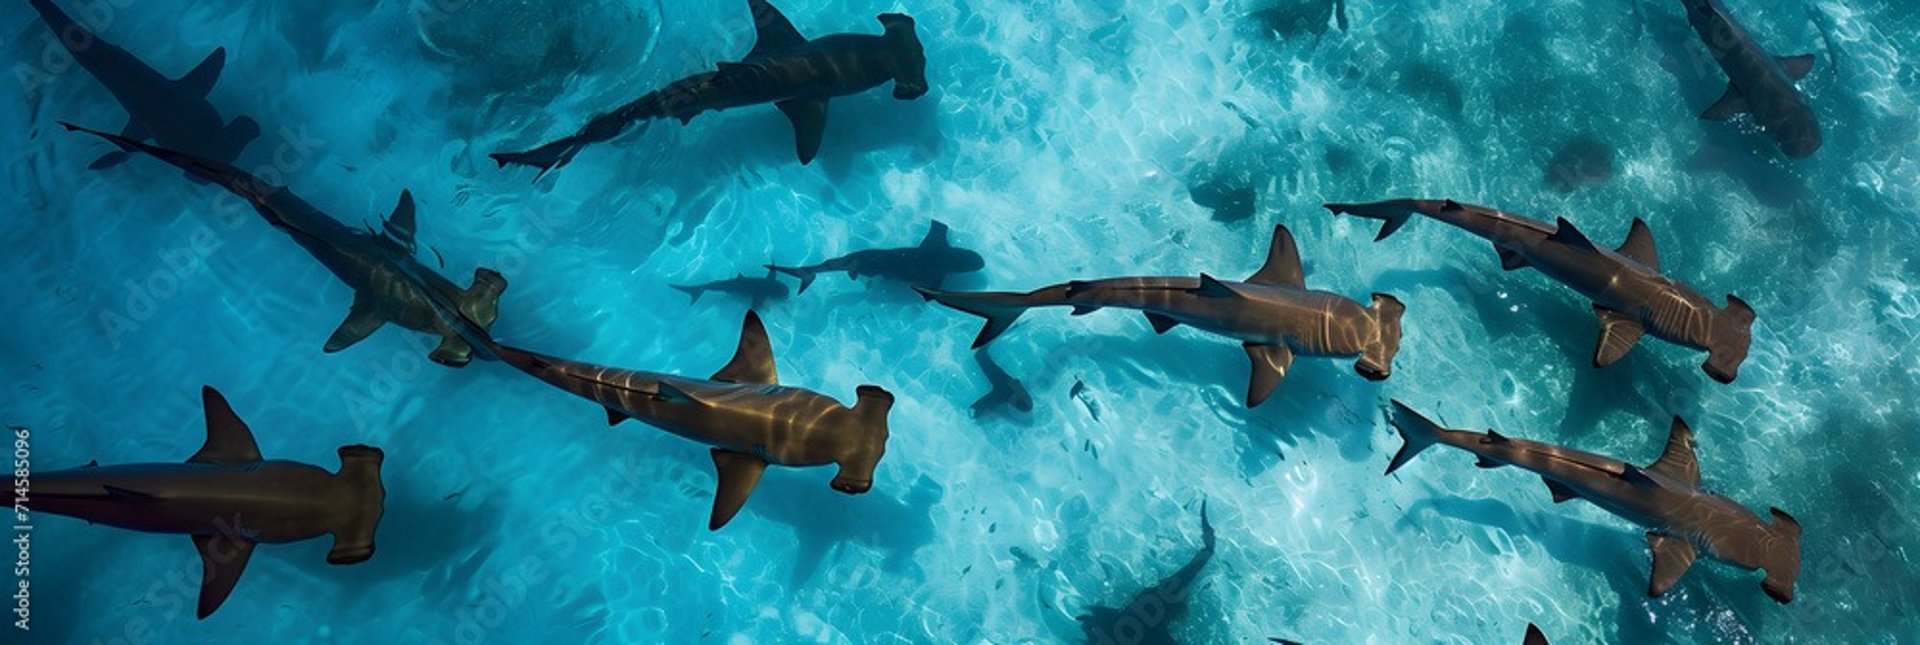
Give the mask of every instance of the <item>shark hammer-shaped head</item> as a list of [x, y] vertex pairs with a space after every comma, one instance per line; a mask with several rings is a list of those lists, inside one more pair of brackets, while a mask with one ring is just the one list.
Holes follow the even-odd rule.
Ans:
[[1702, 367], [1712, 378], [1721, 383], [1730, 383], [1735, 380], [1739, 367], [1746, 359], [1751, 340], [1751, 327], [1756, 316], [1754, 311], [1746, 302], [1730, 294], [1727, 298], [1727, 306], [1713, 313], [1710, 328], [1711, 337], [1703, 344], [1709, 351], [1709, 357]]
[[831, 447], [837, 453], [832, 460], [840, 469], [830, 484], [834, 490], [849, 494], [863, 494], [871, 489], [875, 471], [885, 452], [890, 432], [887, 418], [895, 398], [889, 391], [875, 385], [863, 385], [856, 389], [858, 400], [851, 410], [854, 419]]
[[884, 37], [893, 49], [894, 98], [901, 100], [910, 100], [918, 98], [928, 92], [929, 88], [925, 75], [926, 60], [922, 44], [915, 33], [915, 20], [906, 14], [888, 13], [877, 16], [885, 29]]

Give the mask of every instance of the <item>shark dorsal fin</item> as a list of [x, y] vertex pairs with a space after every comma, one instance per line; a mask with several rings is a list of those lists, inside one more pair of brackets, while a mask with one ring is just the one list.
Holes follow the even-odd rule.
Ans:
[[1192, 292], [1202, 297], [1215, 298], [1236, 298], [1243, 297], [1234, 288], [1206, 273], [1202, 273], [1199, 279], [1200, 285]]
[[724, 367], [712, 376], [713, 380], [740, 383], [774, 384], [778, 382], [775, 361], [764, 325], [757, 313], [750, 310], [746, 316], [735, 355]]
[[1646, 223], [1641, 218], [1635, 218], [1625, 241], [1618, 249], [1618, 253], [1656, 271], [1660, 269], [1659, 260], [1653, 237]]
[[393, 210], [384, 222], [384, 228], [387, 234], [410, 252], [414, 251], [416, 247], [415, 238], [416, 226], [415, 221], [415, 205], [409, 190], [403, 190]]
[[1582, 233], [1570, 222], [1564, 218], [1558, 218], [1556, 230], [1546, 238], [1550, 240], [1583, 249], [1597, 249], [1593, 242]]
[[195, 96], [203, 97], [208, 94], [216, 83], [224, 67], [226, 56], [224, 46], [214, 50], [193, 69], [176, 81], [182, 90]]
[[1696, 487], [1700, 484], [1699, 470], [1694, 448], [1695, 444], [1690, 429], [1683, 419], [1676, 416], [1672, 423], [1667, 444], [1662, 456], [1645, 468]]
[[931, 224], [928, 232], [918, 246], [922, 248], [944, 248], [950, 246], [948, 241], [949, 227], [941, 221], [935, 220]]
[[241, 464], [257, 462], [263, 460], [250, 429], [233, 411], [223, 395], [209, 386], [203, 386], [203, 404], [206, 418], [207, 438], [202, 448], [188, 459], [188, 463]]
[[756, 35], [755, 44], [748, 54], [748, 58], [771, 51], [799, 46], [806, 43], [807, 39], [799, 33], [783, 13], [764, 0], [749, 0], [750, 12], [754, 20]]
[[1245, 282], [1299, 288], [1304, 287], [1303, 272], [1295, 241], [1289, 230], [1284, 225], [1277, 225], [1274, 230], [1267, 259], [1264, 265]]
[[1549, 645], [1549, 642], [1538, 626], [1529, 622], [1523, 641], [1522, 645]]

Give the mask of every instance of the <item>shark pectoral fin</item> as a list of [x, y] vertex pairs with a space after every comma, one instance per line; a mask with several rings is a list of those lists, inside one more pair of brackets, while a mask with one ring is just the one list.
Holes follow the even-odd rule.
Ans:
[[1697, 554], [1696, 549], [1692, 543], [1687, 540], [1650, 532], [1647, 535], [1652, 552], [1652, 572], [1648, 593], [1649, 597], [1657, 597], [1663, 595], [1675, 585], [1689, 569]]
[[1510, 271], [1515, 270], [1529, 266], [1529, 264], [1523, 255], [1515, 251], [1500, 246], [1496, 244], [1495, 249], [1501, 263], [1502, 269]]
[[262, 457], [249, 427], [237, 416], [221, 393], [209, 386], [203, 386], [203, 406], [206, 419], [207, 438], [201, 449], [188, 459], [188, 463], [244, 464], [261, 461]]
[[1267, 400], [1275, 389], [1284, 379], [1294, 359], [1294, 354], [1287, 345], [1265, 345], [1246, 343], [1244, 348], [1250, 360], [1252, 368], [1247, 399], [1248, 408], [1257, 407]]
[[1594, 309], [1600, 321], [1601, 327], [1593, 362], [1594, 367], [1603, 368], [1614, 364], [1630, 351], [1645, 333], [1644, 327], [1637, 321], [1623, 313], [1595, 304]]
[[107, 153], [98, 158], [87, 166], [89, 170], [100, 170], [112, 167], [126, 161], [131, 158], [131, 154], [123, 150], [116, 150]]
[[757, 313], [749, 310], [746, 315], [736, 352], [730, 361], [712, 376], [713, 380], [740, 383], [774, 384], [778, 382], [775, 361], [764, 325]]
[[793, 99], [775, 103], [777, 107], [790, 119], [795, 132], [797, 157], [803, 165], [810, 163], [817, 154], [823, 138], [827, 112], [827, 101], [823, 99]]
[[1750, 110], [1746, 99], [1739, 89], [1729, 84], [1728, 88], [1719, 99], [1700, 114], [1699, 118], [1706, 120], [1719, 121], [1725, 121]]
[[750, 58], [755, 55], [805, 44], [808, 40], [799, 33], [784, 14], [764, 0], [749, 0], [750, 13], [755, 23], [756, 41], [748, 56]]
[[1289, 230], [1284, 225], [1276, 225], [1270, 245], [1269, 254], [1265, 263], [1258, 271], [1248, 278], [1246, 282], [1298, 288], [1304, 287], [1304, 277], [1303, 270], [1295, 241]]
[[1689, 426], [1677, 415], [1670, 426], [1670, 433], [1666, 447], [1661, 457], [1645, 468], [1696, 487], [1700, 485], [1700, 475], [1695, 452], [1695, 443]]
[[1150, 323], [1157, 334], [1163, 334], [1172, 329], [1180, 324], [1178, 321], [1165, 315], [1152, 312], [1145, 312], [1145, 316]]
[[1564, 218], [1558, 218], [1556, 230], [1545, 239], [1581, 249], [1595, 250], [1599, 248], [1569, 221]]
[[403, 190], [394, 208], [383, 224], [386, 233], [410, 253], [414, 252], [416, 248], [415, 235], [416, 231], [415, 204], [409, 190]]
[[608, 426], [611, 427], [631, 418], [631, 416], [622, 411], [609, 407], [606, 410]]
[[1569, 500], [1581, 497], [1577, 492], [1565, 485], [1551, 479], [1542, 478], [1552, 496], [1553, 503], [1562, 503]]
[[428, 354], [431, 361], [442, 365], [452, 367], [462, 367], [470, 363], [472, 359], [472, 346], [458, 335], [454, 334], [448, 334], [443, 336], [440, 344]]
[[1650, 229], [1642, 219], [1635, 217], [1627, 237], [1621, 246], [1617, 249], [1618, 253], [1656, 271], [1660, 269], [1658, 254]]
[[1089, 314], [1097, 311], [1101, 308], [1095, 305], [1083, 304], [1074, 304], [1070, 315], [1075, 316], [1080, 316]]
[[203, 577], [198, 601], [197, 614], [199, 619], [205, 619], [221, 606], [235, 587], [249, 560], [255, 546], [254, 542], [237, 536], [219, 535], [192, 535], [193, 540], [203, 562]]
[[1484, 456], [1480, 456], [1477, 460], [1475, 464], [1477, 468], [1488, 469], [1498, 468], [1505, 466], [1505, 464]]
[[764, 460], [752, 455], [715, 448], [711, 450], [718, 477], [717, 490], [709, 526], [710, 530], [717, 530], [727, 524], [739, 511], [753, 491], [768, 464]]
[[206, 97], [216, 83], [224, 67], [226, 56], [224, 46], [214, 50], [193, 69], [176, 81], [182, 90], [196, 96]]
[[1243, 297], [1232, 286], [1217, 279], [1208, 274], [1201, 273], [1199, 287], [1190, 292], [1198, 296], [1212, 298], [1236, 298]]
[[323, 351], [329, 353], [341, 351], [364, 339], [382, 326], [387, 321], [367, 299], [356, 294], [356, 298], [346, 318], [327, 340]]
[[1812, 53], [1793, 56], [1777, 57], [1777, 61], [1781, 66], [1784, 72], [1793, 80], [1800, 80], [1806, 76], [1814, 66], [1815, 58]]

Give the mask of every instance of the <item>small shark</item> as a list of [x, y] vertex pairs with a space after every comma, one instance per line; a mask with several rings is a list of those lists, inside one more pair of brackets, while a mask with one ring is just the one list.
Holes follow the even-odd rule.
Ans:
[[1384, 221], [1376, 239], [1383, 239], [1401, 227], [1416, 213], [1456, 226], [1492, 242], [1504, 270], [1533, 267], [1591, 299], [1601, 330], [1592, 364], [1604, 368], [1621, 359], [1645, 334], [1686, 347], [1710, 352], [1702, 370], [1718, 382], [1732, 383], [1748, 353], [1755, 312], [1742, 299], [1728, 294], [1726, 308], [1717, 307], [1690, 286], [1663, 275], [1652, 235], [1644, 221], [1635, 218], [1624, 244], [1617, 249], [1600, 248], [1563, 217], [1554, 225], [1485, 207], [1444, 200], [1399, 199], [1367, 204], [1326, 204], [1334, 215], [1347, 214]]
[[755, 22], [756, 44], [741, 61], [720, 63], [717, 70], [683, 78], [607, 113], [595, 116], [579, 132], [528, 151], [495, 153], [490, 155], [502, 168], [510, 164], [540, 168], [539, 176], [567, 164], [585, 146], [614, 139], [634, 124], [667, 118], [679, 119], [683, 125], [701, 113], [772, 102], [793, 123], [798, 158], [804, 166], [817, 154], [825, 131], [828, 99], [860, 93], [891, 81], [895, 99], [911, 101], [927, 93], [926, 60], [911, 17], [894, 12], [877, 16], [885, 30], [882, 35], [836, 34], [810, 40], [801, 35], [781, 12], [763, 0], [748, 0], [748, 7]]
[[1648, 596], [1662, 596], [1680, 580], [1700, 552], [1748, 570], [1765, 569], [1764, 592], [1779, 603], [1792, 602], [1794, 583], [1801, 565], [1800, 524], [1791, 516], [1776, 508], [1770, 509], [1772, 521], [1767, 524], [1743, 505], [1702, 488], [1692, 433], [1682, 419], [1675, 417], [1663, 456], [1644, 468], [1598, 455], [1527, 440], [1509, 438], [1491, 430], [1481, 433], [1443, 428], [1396, 400], [1392, 402], [1390, 421], [1406, 441], [1385, 471], [1390, 475], [1428, 447], [1438, 442], [1476, 455], [1482, 468], [1515, 466], [1540, 475], [1556, 503], [1582, 498], [1617, 516], [1651, 529], [1647, 535], [1654, 558]]
[[1083, 315], [1107, 307], [1141, 310], [1158, 334], [1185, 324], [1241, 341], [1253, 366], [1247, 398], [1249, 408], [1262, 404], [1283, 380], [1296, 355], [1328, 357], [1360, 357], [1355, 369], [1369, 381], [1388, 378], [1401, 334], [1400, 319], [1405, 307], [1393, 296], [1375, 293], [1371, 309], [1337, 294], [1307, 289], [1295, 241], [1286, 227], [1276, 225], [1266, 265], [1243, 282], [1222, 281], [1203, 273], [1198, 279], [1177, 277], [1133, 277], [1069, 282], [1026, 292], [948, 292], [919, 288], [924, 298], [987, 319], [972, 346], [978, 349], [998, 336], [1026, 311], [1035, 307], [1072, 306], [1074, 315]]
[[855, 279], [869, 276], [885, 278], [907, 283], [916, 287], [939, 288], [950, 275], [980, 271], [985, 263], [979, 254], [971, 250], [955, 247], [950, 244], [948, 225], [935, 220], [923, 240], [915, 247], [861, 250], [809, 266], [793, 267], [766, 265], [770, 271], [786, 274], [799, 279], [798, 293], [804, 293], [818, 275], [825, 273], [843, 272]]
[[[226, 51], [218, 47], [190, 72], [176, 80], [166, 77], [125, 50], [101, 38], [76, 21], [49, 0], [29, 0], [32, 6], [79, 65], [109, 90], [130, 116], [120, 135], [131, 140], [154, 140], [165, 146], [223, 163], [232, 163], [260, 133], [258, 124], [247, 116], [238, 116], [228, 124], [207, 98], [225, 65]], [[89, 169], [103, 169], [125, 161], [129, 156], [125, 150], [116, 150], [91, 162]]]
[[128, 151], [140, 151], [186, 171], [189, 175], [217, 184], [246, 201], [272, 226], [288, 234], [356, 294], [347, 318], [326, 341], [324, 352], [338, 352], [362, 340], [388, 322], [441, 337], [441, 343], [429, 354], [432, 361], [452, 367], [464, 366], [471, 360], [472, 348], [430, 302], [427, 291], [440, 292], [485, 329], [495, 321], [497, 300], [507, 285], [502, 275], [486, 267], [476, 269], [472, 286], [463, 290], [416, 260], [415, 207], [409, 191], [402, 192], [397, 206], [384, 222], [384, 233], [353, 229], [301, 199], [285, 187], [276, 186], [227, 164], [62, 122], [65, 128], [101, 137]]
[[1777, 58], [1768, 53], [1727, 10], [1720, 0], [1682, 0], [1689, 22], [1711, 55], [1729, 78], [1729, 85], [1721, 98], [1700, 115], [1702, 119], [1724, 121], [1743, 113], [1750, 113], [1777, 143], [1784, 154], [1795, 159], [1808, 157], [1821, 147], [1823, 140], [1819, 124], [1808, 101], [1794, 84], [1809, 73], [1815, 62], [1813, 54]]
[[1033, 401], [1025, 386], [996, 363], [986, 348], [974, 351], [976, 362], [989, 383], [990, 389], [970, 406], [970, 415], [976, 418], [1009, 407], [1022, 413], [1030, 413], [1033, 408]]
[[692, 285], [668, 285], [690, 296], [690, 303], [697, 303], [701, 296], [708, 292], [717, 292], [731, 294], [747, 298], [751, 303], [751, 308], [758, 309], [768, 301], [784, 299], [788, 296], [788, 290], [785, 284], [776, 279], [774, 271], [769, 271], [767, 276], [756, 278], [738, 274], [733, 278]]
[[1171, 625], [1185, 613], [1188, 598], [1203, 569], [1214, 555], [1216, 539], [1203, 502], [1201, 510], [1202, 532], [1202, 546], [1181, 568], [1152, 586], [1140, 591], [1119, 608], [1096, 606], [1090, 608], [1088, 613], [1078, 617], [1089, 644], [1129, 643], [1171, 644], [1177, 642], [1172, 638]]
[[335, 565], [360, 563], [373, 556], [375, 531], [384, 512], [385, 491], [379, 474], [384, 455], [379, 449], [355, 444], [338, 448], [341, 466], [337, 474], [303, 463], [263, 459], [251, 432], [218, 391], [206, 386], [202, 391], [208, 437], [203, 447], [183, 464], [155, 463], [84, 467], [33, 474], [31, 511], [56, 514], [130, 530], [191, 536], [205, 566], [196, 615], [203, 620], [219, 608], [235, 587], [257, 543], [290, 543], [331, 534], [334, 541], [326, 561]]
[[[728, 523], [746, 502], [769, 464], [797, 467], [837, 465], [839, 470], [830, 487], [845, 494], [868, 493], [889, 436], [888, 415], [896, 397], [874, 384], [858, 386], [856, 404], [850, 408], [823, 394], [779, 384], [770, 343], [760, 317], [751, 310], [746, 315], [735, 356], [710, 379], [612, 368], [570, 361], [494, 343], [487, 351], [522, 371], [606, 408], [609, 425], [632, 418], [710, 447], [719, 482], [708, 528], [716, 530]], [[469, 338], [485, 333], [470, 321], [465, 325]]]

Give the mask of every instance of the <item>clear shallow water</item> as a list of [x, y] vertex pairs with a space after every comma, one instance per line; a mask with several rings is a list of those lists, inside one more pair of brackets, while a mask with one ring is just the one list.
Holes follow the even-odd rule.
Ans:
[[[876, 382], [902, 395], [874, 493], [855, 498], [831, 492], [826, 471], [772, 472], [740, 519], [718, 534], [703, 530], [712, 479], [703, 448], [635, 424], [607, 430], [593, 406], [492, 364], [454, 371], [427, 363], [424, 337], [389, 328], [340, 355], [319, 353], [351, 295], [278, 232], [213, 213], [214, 193], [148, 161], [89, 173], [102, 144], [56, 130], [55, 119], [116, 128], [125, 114], [77, 69], [9, 102], [3, 304], [15, 329], [0, 338], [6, 422], [32, 427], [37, 467], [185, 459], [203, 440], [195, 386], [221, 387], [271, 456], [335, 467], [333, 447], [363, 441], [386, 449], [387, 513], [372, 562], [331, 568], [321, 541], [259, 549], [233, 598], [204, 623], [190, 615], [198, 565], [187, 539], [124, 533], [51, 516], [36, 521], [33, 642], [1050, 641], [1079, 637], [1073, 618], [1095, 604], [1116, 605], [1181, 566], [1199, 545], [1195, 501], [1207, 498], [1221, 543], [1175, 632], [1193, 641], [1513, 642], [1532, 620], [1558, 641], [1851, 641], [1920, 638], [1915, 408], [1920, 125], [1913, 54], [1920, 12], [1900, 2], [1732, 3], [1775, 53], [1821, 52], [1806, 88], [1826, 127], [1828, 145], [1809, 161], [1778, 163], [1767, 140], [1692, 118], [1723, 89], [1674, 2], [1353, 3], [1350, 31], [1272, 38], [1247, 3], [977, 2], [897, 6], [796, 0], [779, 5], [805, 34], [878, 31], [873, 14], [901, 9], [919, 20], [934, 91], [908, 104], [876, 92], [837, 101], [819, 160], [794, 165], [786, 121], [770, 108], [709, 115], [590, 150], [548, 181], [496, 170], [483, 154], [557, 135], [605, 107], [744, 51], [752, 39], [740, 7], [469, 2], [438, 12], [400, 4], [141, 3], [118, 10], [105, 36], [176, 75], [222, 44], [231, 54], [213, 101], [261, 120], [267, 134], [241, 165], [281, 164], [294, 191], [344, 220], [376, 222], [404, 187], [420, 202], [420, 237], [463, 285], [475, 265], [508, 275], [498, 333], [517, 344], [607, 364], [704, 375], [730, 356], [743, 303], [710, 295], [694, 305], [665, 285], [918, 240], [936, 217], [989, 264], [958, 287], [1025, 288], [1081, 276], [1252, 272], [1276, 221], [1295, 230], [1313, 286], [1357, 297], [1388, 290], [1408, 304], [1406, 337], [1391, 381], [1365, 383], [1343, 362], [1302, 360], [1271, 404], [1243, 410], [1244, 355], [1229, 343], [1185, 330], [1158, 337], [1134, 314], [1033, 314], [992, 347], [1036, 395], [1029, 419], [969, 421], [965, 409], [986, 388], [965, 351], [978, 323], [893, 286], [829, 278], [765, 314], [784, 381], [851, 400], [854, 385]], [[1666, 599], [1643, 599], [1648, 563], [1641, 531], [1584, 504], [1553, 505], [1535, 478], [1436, 450], [1389, 479], [1379, 475], [1397, 442], [1378, 410], [1392, 396], [1443, 420], [1650, 462], [1674, 413], [1692, 422], [1707, 483], [1751, 507], [1781, 506], [1801, 519], [1805, 560], [1795, 604], [1778, 607], [1758, 592], [1758, 577], [1704, 562]], [[1319, 203], [1441, 195], [1575, 222], [1600, 241], [1622, 238], [1634, 215], [1651, 223], [1667, 270], [1712, 294], [1739, 293], [1760, 312], [1751, 356], [1735, 386], [1711, 384], [1692, 353], [1649, 342], [1607, 372], [1586, 368], [1595, 327], [1586, 303], [1534, 273], [1502, 273], [1485, 243], [1427, 221], [1376, 245], [1371, 223], [1327, 217]], [[1617, 150], [1612, 180], [1562, 195], [1545, 178], [1554, 151], [1585, 134]], [[1224, 175], [1258, 189], [1251, 219], [1217, 222], [1189, 190]], [[12, 61], [38, 64], [49, 32], [16, 4], [0, 28]]]

